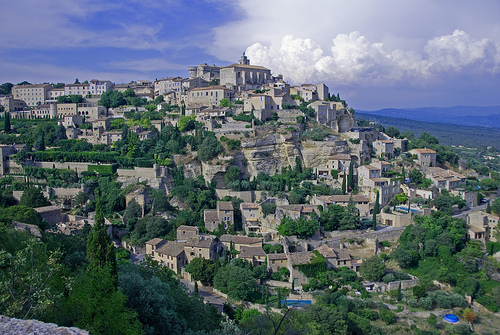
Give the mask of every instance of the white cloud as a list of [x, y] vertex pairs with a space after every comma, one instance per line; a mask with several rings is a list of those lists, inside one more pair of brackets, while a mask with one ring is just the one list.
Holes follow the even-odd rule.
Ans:
[[455, 30], [452, 34], [436, 37], [429, 40], [423, 50], [405, 50], [399, 49], [388, 51], [381, 42], [374, 43], [357, 31], [346, 34], [338, 34], [332, 41], [329, 52], [322, 48], [311, 39], [304, 39], [287, 35], [277, 44], [264, 45], [257, 43], [247, 48], [246, 53], [253, 63], [269, 67], [275, 74], [280, 73], [295, 83], [324, 81], [342, 85], [361, 85], [365, 86], [376, 85], [391, 86], [410, 81], [419, 85], [433, 83], [444, 75], [467, 75], [480, 72], [485, 75], [500, 73], [500, 49], [493, 41], [486, 39], [476, 40], [463, 31]]

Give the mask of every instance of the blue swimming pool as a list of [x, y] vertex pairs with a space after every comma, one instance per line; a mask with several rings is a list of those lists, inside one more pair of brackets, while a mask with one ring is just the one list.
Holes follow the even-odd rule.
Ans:
[[[404, 211], [408, 212], [406, 211], [408, 211], [408, 207], [406, 206], [399, 206], [395, 207], [399, 210]], [[420, 210], [416, 209], [410, 208], [410, 211], [413, 212], [421, 212]]]
[[444, 316], [444, 320], [450, 323], [457, 323], [459, 320], [457, 316], [452, 314], [447, 314]]
[[[290, 307], [300, 307], [311, 304], [311, 300], [286, 300], [286, 305]], [[281, 303], [283, 305], [285, 304], [285, 300], [282, 300]]]

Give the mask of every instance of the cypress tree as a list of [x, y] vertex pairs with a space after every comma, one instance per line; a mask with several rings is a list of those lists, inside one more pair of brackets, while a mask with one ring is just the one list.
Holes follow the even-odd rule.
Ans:
[[194, 294], [197, 295], [199, 294], [198, 284], [195, 280], [194, 287]]
[[376, 195], [376, 199], [373, 211], [373, 220], [372, 229], [375, 230], [376, 230], [377, 219], [377, 215], [379, 212], [379, 205], [380, 207], [379, 200], [379, 193], [377, 190]]
[[4, 132], [6, 133], [10, 133], [11, 129], [10, 117], [10, 113], [9, 112], [5, 112], [4, 128]]
[[492, 210], [491, 212], [491, 208], [490, 201], [487, 202], [486, 212], [489, 214], [491, 214]]
[[352, 160], [349, 166], [349, 171], [347, 183], [349, 189], [352, 190], [354, 187], [354, 176], [353, 178], [354, 168]]
[[342, 184], [342, 190], [343, 194], [346, 194], [346, 175], [344, 170], [344, 172]]
[[108, 268], [113, 276], [117, 277], [117, 267], [114, 246], [109, 236], [107, 235], [104, 217], [102, 209], [102, 203], [100, 198], [98, 198], [96, 206], [96, 212], [94, 225], [87, 238], [87, 258], [89, 261], [88, 270], [92, 271], [92, 270], [104, 268]]

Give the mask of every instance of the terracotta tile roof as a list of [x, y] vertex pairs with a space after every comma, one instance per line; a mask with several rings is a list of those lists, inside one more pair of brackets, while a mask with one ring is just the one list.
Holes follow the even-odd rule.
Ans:
[[182, 230], [197, 231], [197, 232], [199, 231], [199, 227], [195, 226], [192, 226], [182, 225], [178, 227], [177, 230]]
[[255, 238], [243, 236], [226, 234], [221, 236], [219, 240], [222, 242], [231, 242], [231, 241], [236, 244], [251, 244], [262, 243], [263, 239], [261, 238]]
[[292, 266], [302, 264], [306, 264], [312, 261], [312, 254], [309, 252], [297, 252], [295, 253], [290, 253], [289, 256]]
[[240, 206], [241, 209], [258, 209], [259, 205], [260, 204], [254, 203], [241, 203]]
[[218, 212], [217, 210], [213, 209], [208, 209], [204, 210], [204, 222], [210, 222], [219, 221]]
[[157, 252], [165, 255], [177, 257], [179, 255], [183, 252], [184, 252], [184, 243], [174, 242], [170, 241], [164, 245], [155, 251], [157, 251]]
[[349, 260], [351, 259], [351, 255], [349, 253], [346, 249], [335, 249], [333, 250], [337, 253], [339, 261], [340, 260]]
[[364, 168], [370, 170], [380, 170], [380, 167], [376, 167], [371, 165], [363, 165], [358, 168]]
[[267, 256], [269, 260], [287, 260], [287, 257], [285, 253], [271, 253], [273, 254], [268, 254]]
[[316, 249], [323, 257], [328, 258], [338, 258], [338, 256], [332, 248], [325, 244], [323, 244], [318, 248]]
[[436, 152], [430, 149], [425, 148], [422, 148], [418, 149], [414, 149], [410, 151], [415, 151], [419, 153], [423, 154], [423, 153], [436, 154]]
[[208, 237], [199, 236], [197, 237], [191, 237], [185, 242], [185, 246], [189, 247], [206, 248], [210, 248], [214, 240], [213, 239]]
[[159, 238], [154, 238], [150, 240], [144, 243], [147, 244], [157, 247], [160, 244], [168, 242], [164, 240]]
[[232, 202], [228, 201], [229, 202], [221, 201], [217, 201], [217, 206], [219, 210], [227, 210], [234, 211]]
[[239, 254], [239, 258], [251, 258], [259, 256], [262, 257], [266, 257], [266, 254], [262, 248], [263, 247], [256, 247], [242, 246], [241, 249], [241, 253]]

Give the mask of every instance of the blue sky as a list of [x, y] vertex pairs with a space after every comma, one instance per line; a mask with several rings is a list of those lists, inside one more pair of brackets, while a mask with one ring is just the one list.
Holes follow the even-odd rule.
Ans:
[[107, 79], [120, 83], [136, 80], [152, 80], [174, 75], [187, 76], [187, 66], [203, 63], [227, 65], [236, 61], [244, 50], [253, 64], [266, 66], [292, 83], [327, 83], [332, 92], [339, 93], [352, 107], [366, 110], [388, 107], [412, 107], [468, 105], [500, 105], [500, 1], [484, 0], [478, 3], [452, 0], [421, 0], [417, 1], [395, 0], [310, 0], [306, 2], [295, 0], [195, 0], [191, 1], [149, 0], [100, 1], [92, 0], [16, 0], [2, 5], [0, 48], [0, 82], [72, 82], [76, 80]]

